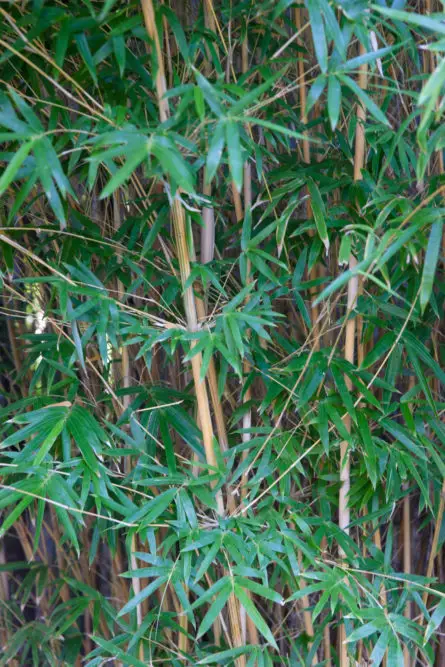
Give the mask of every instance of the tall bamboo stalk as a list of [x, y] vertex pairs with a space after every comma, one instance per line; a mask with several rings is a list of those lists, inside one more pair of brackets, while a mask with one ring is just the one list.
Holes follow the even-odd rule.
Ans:
[[[201, 381], [200, 376], [202, 361], [202, 354], [193, 355], [191, 362], [198, 408], [202, 431], [203, 441], [207, 462], [211, 467], [216, 468], [217, 464], [213, 440], [213, 430], [206, 387], [205, 383]], [[155, 81], [157, 93], [160, 118], [161, 122], [165, 122], [169, 116], [168, 104], [165, 95], [167, 91], [164, 72], [163, 57], [155, 22], [155, 15], [152, 0], [142, 0], [141, 4], [143, 11], [146, 28], [150, 37], [155, 44], [158, 68]], [[184, 286], [190, 275], [190, 261], [186, 235], [186, 225], [184, 211], [178, 199], [174, 199], [172, 206], [172, 215], [177, 254], [180, 270], [181, 282]], [[184, 304], [188, 329], [195, 332], [198, 328], [198, 323], [195, 299], [192, 286], [184, 290]], [[221, 493], [217, 493], [217, 498], [220, 515], [224, 513]]]
[[[120, 350], [121, 357], [120, 366], [120, 378], [123, 389], [129, 389], [130, 385], [130, 361], [129, 357], [128, 346], [122, 346]], [[120, 195], [118, 189], [113, 195], [113, 219], [115, 232], [118, 230], [121, 224]], [[136, 545], [136, 536], [132, 535], [130, 543], [129, 564], [131, 570], [136, 570], [138, 566], [136, 558], [134, 554], [137, 550]], [[132, 577], [131, 580], [132, 589], [135, 596], [139, 594], [141, 590], [141, 579], [137, 577]], [[125, 413], [130, 406], [130, 395], [126, 392], [122, 398], [122, 405], [121, 414]], [[125, 295], [124, 285], [119, 279], [117, 282], [117, 291], [119, 302], [122, 303]], [[142, 605], [138, 604], [136, 608], [136, 618], [137, 628], [139, 628], [143, 621]], [[130, 457], [126, 457], [124, 460], [126, 474], [130, 472]], [[143, 646], [141, 641], [138, 648], [140, 661], [144, 659]], [[118, 364], [114, 367], [116, 372], [118, 371]]]
[[[221, 401], [219, 397], [217, 373], [213, 357], [212, 356], [209, 362], [207, 373], [207, 379], [217, 432], [220, 447], [222, 451], [228, 451], [228, 439], [224, 415]], [[201, 263], [207, 263], [213, 260], [215, 248], [215, 224], [214, 211], [212, 207], [203, 207], [202, 213], [203, 227], [201, 231], [200, 259]], [[206, 0], [204, 7], [204, 12], [206, 24], [214, 33], [216, 30], [215, 20], [210, 0]], [[198, 318], [200, 321], [204, 321], [206, 316], [206, 303], [204, 294], [204, 299], [197, 299], [196, 303]], [[227, 491], [227, 507], [231, 513], [235, 508], [235, 501], [228, 488]], [[211, 194], [211, 185], [207, 183], [205, 174], [204, 172], [203, 193], [209, 197]], [[205, 61], [207, 75], [211, 74], [209, 61]]]
[[[250, 211], [252, 204], [252, 186], [251, 167], [248, 161], [244, 164], [243, 175], [244, 213]], [[250, 442], [251, 438], [250, 430], [252, 426], [252, 411], [250, 406], [244, 411], [242, 422], [243, 432], [242, 439], [244, 444]], [[248, 41], [246, 36], [242, 43], [242, 70], [245, 74], [248, 69]], [[252, 398], [251, 386], [249, 385], [243, 392], [242, 400], [244, 405], [248, 405]], [[247, 473], [244, 473], [242, 478], [241, 491], [241, 501], [245, 499], [247, 491], [247, 482], [248, 478]], [[243, 370], [244, 382], [248, 381], [248, 376], [251, 370], [249, 360], [244, 358], [243, 363]], [[247, 259], [246, 266], [246, 282], [251, 283], [251, 264], [249, 259]], [[241, 206], [240, 210], [237, 214], [237, 222], [242, 222], [244, 215]], [[247, 455], [247, 450], [243, 452], [243, 460]], [[247, 304], [249, 297], [246, 297]]]
[[[403, 504], [403, 566], [404, 574], [411, 574], [411, 541], [412, 537], [411, 532], [411, 519], [410, 502], [409, 493], [404, 497]], [[405, 667], [410, 667], [411, 663], [409, 652], [406, 646], [404, 648], [404, 661]], [[405, 604], [404, 615], [407, 619], [411, 619], [411, 602], [409, 601]]]
[[[300, 106], [300, 118], [304, 127], [307, 126], [308, 120], [306, 109], [307, 103], [307, 90], [305, 64], [303, 57], [298, 59], [298, 71]], [[318, 305], [314, 305], [311, 309], [312, 335], [314, 347], [318, 350], [320, 349], [319, 310]], [[309, 165], [311, 161], [310, 146], [309, 138], [305, 138], [302, 143], [303, 151], [303, 159], [305, 164]], [[295, 9], [295, 21], [298, 33], [302, 31], [302, 11], [299, 7]], [[312, 217], [312, 210], [311, 201], [308, 196], [305, 201], [306, 217], [308, 219]], [[309, 280], [315, 280], [318, 276], [318, 272], [317, 265], [313, 265], [309, 274]], [[313, 302], [316, 297], [316, 288], [311, 286], [310, 293]], [[305, 131], [305, 137], [307, 137], [307, 132]], [[310, 232], [312, 237], [314, 232]]]
[[[306, 112], [307, 98], [307, 92], [305, 63], [303, 57], [298, 59], [298, 71], [299, 87], [300, 117], [303, 127], [307, 125], [308, 120]], [[319, 311], [318, 306], [311, 308], [312, 336], [313, 346], [317, 352], [320, 348]], [[305, 595], [302, 599], [303, 613], [303, 620], [306, 634], [310, 637], [314, 637], [314, 631], [311, 613], [308, 609], [310, 605], [308, 597]], [[303, 159], [306, 164], [310, 164], [310, 143], [308, 138], [305, 138], [302, 143], [303, 149]], [[299, 7], [294, 10], [294, 17], [297, 30], [300, 33], [302, 26], [302, 9]], [[324, 643], [325, 657], [330, 655], [330, 638], [329, 627], [326, 627], [324, 635]], [[308, 196], [305, 201], [306, 217], [309, 219], [312, 215], [312, 210], [310, 198]], [[313, 267], [308, 278], [311, 280], [317, 277], [317, 268]], [[315, 652], [312, 662], [314, 665], [318, 663], [318, 656]], [[300, 585], [303, 590], [306, 586], [305, 579], [301, 578]], [[309, 294], [315, 299], [315, 291], [312, 287]], [[328, 657], [327, 667], [330, 667]]]
[[[6, 615], [5, 611], [9, 602], [9, 586], [8, 575], [6, 571], [2, 571], [0, 575], [0, 603], [1, 607], [0, 612], [0, 641], [3, 647], [6, 645], [8, 638], [8, 634], [5, 622], [3, 616]], [[0, 545], [0, 566], [5, 565], [7, 561], [6, 558], [4, 541]]]
[[[252, 204], [252, 184], [251, 165], [247, 161], [244, 165], [244, 211], [250, 211]], [[250, 644], [259, 644], [259, 638], [257, 629], [250, 617], [246, 615], [244, 608], [241, 608], [241, 617], [242, 623], [247, 631]], [[248, 443], [251, 438], [250, 430], [252, 426], [252, 411], [250, 405], [243, 415], [243, 433], [242, 437], [243, 443]], [[242, 44], [242, 70], [244, 74], [248, 71], [248, 41], [247, 34]], [[247, 389], [243, 394], [243, 403], [247, 404], [251, 402], [252, 395], [250, 384]], [[250, 372], [250, 364], [247, 358], [243, 360], [243, 370], [244, 376], [248, 381], [248, 376]], [[247, 479], [244, 475], [241, 487], [241, 502], [245, 498]], [[247, 282], [250, 282], [250, 263], [248, 260], [247, 273]], [[243, 452], [243, 459], [247, 454], [247, 450]], [[246, 637], [245, 629], [242, 634]]]
[[[403, 500], [403, 570], [404, 574], [410, 575], [412, 571], [412, 557], [411, 542], [412, 538], [411, 527], [411, 510], [409, 494], [406, 494]], [[404, 648], [404, 661], [405, 667], [411, 667], [411, 658], [406, 645]], [[412, 612], [411, 607], [411, 602], [407, 601], [404, 611], [404, 615], [407, 619], [411, 619]], [[413, 388], [415, 384], [414, 376], [411, 376], [409, 380], [409, 389]], [[407, 485], [404, 486], [406, 491]]]
[[[203, 226], [201, 230], [200, 257], [200, 262], [205, 263], [212, 261], [214, 256], [215, 236], [215, 219], [213, 207], [205, 206], [202, 211], [202, 220]], [[214, 16], [209, 6], [209, 1], [204, 1], [204, 14], [206, 26], [214, 33], [216, 29]], [[207, 196], [211, 196], [211, 184], [207, 182], [206, 174], [204, 169], [203, 188], [203, 194]], [[209, 55], [205, 62], [205, 73], [208, 78], [211, 72], [211, 67]]]
[[[217, 468], [217, 463], [213, 440], [213, 431], [208, 396], [205, 382], [201, 380], [202, 356], [200, 352], [192, 357], [191, 361], [194, 384], [207, 464], [213, 468]], [[164, 96], [167, 91], [164, 72], [163, 57], [156, 28], [155, 15], [152, 0], [141, 0], [141, 4], [147, 31], [150, 38], [154, 43], [156, 51], [158, 66], [156, 77], [156, 86], [160, 118], [162, 123], [169, 118], [168, 102]], [[184, 211], [179, 201], [175, 197], [172, 207], [172, 214], [177, 254], [180, 269], [181, 281], [183, 287], [190, 276], [190, 261], [186, 235], [186, 227]], [[236, 648], [243, 646], [240, 622], [240, 608], [233, 593], [227, 603], [233, 644]], [[198, 328], [197, 311], [193, 289], [191, 286], [184, 290], [184, 304], [188, 329], [195, 332]], [[221, 491], [217, 493], [218, 514], [224, 515], [224, 509]], [[237, 667], [245, 667], [246, 662], [245, 656], [241, 654], [236, 660]]]
[[[350, 513], [348, 502], [348, 497], [350, 489], [350, 461], [347, 441], [343, 441], [340, 446], [340, 482], [339, 505], [339, 526], [344, 532], [349, 533]], [[364, 166], [365, 150], [365, 141], [364, 124], [366, 116], [366, 111], [362, 105], [358, 105], [357, 112], [357, 121], [355, 141], [354, 170], [354, 181], [362, 180], [362, 170]], [[356, 318], [349, 316], [346, 326], [344, 356], [347, 361], [353, 364], [355, 356]], [[348, 316], [353, 310], [357, 301], [359, 285], [357, 276], [353, 276], [348, 283], [347, 308]], [[348, 667], [348, 660], [345, 630], [344, 623], [340, 627], [340, 667]], [[367, 88], [367, 63], [360, 65], [358, 84], [363, 89]], [[351, 416], [346, 414], [343, 421], [347, 431], [351, 433]], [[357, 263], [356, 258], [351, 254], [349, 261], [349, 269], [353, 270]], [[352, 391], [353, 386], [350, 378], [346, 375], [345, 380], [348, 390]], [[340, 556], [345, 558], [345, 552], [340, 548]], [[361, 54], [366, 53], [364, 48], [361, 44], [360, 49]]]

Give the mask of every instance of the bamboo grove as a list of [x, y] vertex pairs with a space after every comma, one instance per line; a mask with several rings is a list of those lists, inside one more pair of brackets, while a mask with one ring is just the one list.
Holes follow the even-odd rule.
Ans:
[[444, 540], [445, 468], [443, 282], [445, 15], [439, 0], [201, 0], [22, 0], [0, 4], [0, 241], [1, 247], [0, 394], [0, 665], [132, 665], [232, 665], [236, 667], [384, 665], [390, 667], [445, 664], [442, 620], [445, 616]]

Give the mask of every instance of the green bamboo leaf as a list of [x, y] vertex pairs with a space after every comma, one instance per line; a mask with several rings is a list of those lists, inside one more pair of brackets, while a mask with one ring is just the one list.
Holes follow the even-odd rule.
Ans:
[[163, 576], [156, 579], [144, 588], [127, 603], [118, 613], [118, 618], [130, 612], [134, 609], [144, 600], [151, 595], [161, 586], [168, 580], [168, 576]]
[[220, 164], [225, 143], [225, 130], [223, 122], [218, 122], [215, 126], [207, 154], [206, 165], [206, 172], [205, 177], [207, 185], [212, 181]]
[[326, 33], [328, 42], [332, 40], [334, 46], [338, 51], [343, 59], [346, 57], [347, 42], [347, 38], [344, 30], [341, 29], [335, 12], [327, 0], [318, 0], [322, 12], [324, 17]]
[[315, 51], [318, 63], [323, 74], [327, 72], [328, 64], [328, 53], [326, 37], [322, 13], [319, 2], [316, 0], [304, 0], [309, 13], [309, 17]]
[[[116, 639], [110, 641], [93, 634], [91, 638], [97, 646], [106, 651], [109, 655], [114, 657], [126, 665], [133, 667], [146, 667], [146, 663], [129, 654], [120, 648]], [[98, 663], [93, 659], [86, 664], [90, 667], [97, 667], [99, 663], [103, 663], [103, 659], [100, 655]]]
[[29, 496], [24, 496], [16, 506], [5, 519], [4, 519], [0, 528], [0, 540], [6, 533], [14, 524], [21, 515], [31, 503], [33, 500], [33, 498]]
[[315, 300], [313, 305], [315, 306], [346, 284], [351, 278], [368, 268], [371, 263], [372, 259], [369, 258], [358, 263], [353, 269], [349, 269], [341, 274], [324, 289]]
[[417, 456], [421, 460], [426, 460], [426, 455], [420, 446], [416, 443], [408, 432], [401, 426], [392, 420], [388, 419], [382, 419], [380, 423], [393, 437], [413, 454]]
[[231, 120], [226, 120], [225, 125], [225, 131], [228, 153], [229, 163], [232, 179], [239, 193], [240, 192], [243, 184], [243, 163], [240, 139], [238, 124]]
[[273, 283], [279, 284], [279, 280], [268, 265], [256, 251], [250, 251], [247, 255], [251, 262], [259, 272], [262, 275]]
[[392, 636], [389, 641], [387, 657], [387, 667], [404, 667], [405, 663], [403, 652], [400, 643], [396, 637]]
[[239, 122], [246, 122], [266, 128], [279, 134], [283, 134], [291, 138], [296, 139], [303, 139], [311, 141], [315, 143], [318, 141], [309, 137], [299, 132], [292, 130], [285, 125], [280, 125], [265, 119], [247, 116], [243, 116], [232, 120], [236, 120]]
[[327, 253], [329, 249], [329, 240], [326, 223], [326, 210], [318, 187], [312, 179], [308, 179], [307, 184], [310, 196], [312, 210], [319, 237], [323, 243]]
[[426, 378], [423, 370], [415, 352], [410, 344], [406, 345], [406, 350], [410, 361], [414, 369], [417, 379], [418, 379], [424, 393], [427, 401], [433, 412], [436, 413], [436, 408], [432, 394], [431, 389]]
[[279, 650], [274, 637], [267, 624], [256, 608], [250, 596], [248, 596], [243, 587], [235, 583], [234, 588], [234, 593], [241, 603], [254, 624], [259, 631], [272, 646], [277, 650]]
[[[76, 531], [70, 518], [68, 513], [63, 507], [55, 506], [54, 508], [61, 525], [65, 532], [66, 537], [70, 540], [74, 547], [78, 556], [79, 556], [80, 552], [80, 546], [78, 540]], [[58, 497], [54, 499], [60, 502], [60, 498]]]
[[194, 176], [188, 164], [175, 144], [168, 136], [156, 136], [150, 140], [150, 150], [156, 156], [165, 172], [174, 182], [178, 186], [187, 193], [194, 193]]
[[312, 108], [316, 103], [321, 96], [325, 88], [328, 81], [328, 77], [323, 74], [317, 77], [309, 90], [305, 112], [307, 116]]
[[200, 665], [214, 664], [221, 665], [227, 660], [232, 660], [244, 654], [249, 653], [254, 649], [250, 646], [245, 646], [247, 647], [242, 647], [230, 649], [223, 651], [215, 653], [201, 660], [200, 660], [195, 664]]
[[45, 439], [35, 457], [34, 461], [34, 465], [38, 467], [50, 450], [65, 426], [65, 418], [55, 424], [49, 434]]
[[67, 17], [63, 22], [58, 31], [57, 36], [55, 47], [55, 61], [59, 68], [63, 68], [63, 66], [69, 41], [70, 40], [72, 27], [71, 28], [70, 22]]
[[175, 474], [177, 472], [176, 459], [174, 449], [174, 444], [170, 434], [170, 430], [169, 425], [168, 418], [164, 412], [160, 410], [159, 415], [159, 426], [163, 444], [165, 448], [167, 463], [169, 470], [170, 474]]
[[339, 368], [336, 364], [332, 364], [330, 369], [341, 398], [344, 407], [351, 416], [354, 421], [356, 421], [356, 412], [354, 406], [354, 402], [351, 394], [347, 386], [345, 378], [343, 374]]
[[217, 581], [213, 584], [207, 590], [201, 594], [198, 598], [191, 606], [192, 610], [200, 606], [211, 599], [227, 586], [228, 582], [231, 586], [230, 579], [227, 577], [223, 577]]
[[389, 46], [369, 52], [353, 58], [342, 64], [337, 67], [337, 71], [345, 71], [358, 70], [359, 67], [364, 64], [373, 62], [378, 59], [382, 58], [393, 51], [395, 47], [393, 46]]
[[431, 228], [425, 258], [421, 282], [420, 297], [420, 305], [423, 313], [430, 299], [433, 287], [437, 264], [440, 252], [443, 227], [443, 222], [440, 220], [434, 222]]
[[138, 510], [128, 515], [126, 521], [130, 523], [136, 523], [140, 522], [145, 525], [155, 521], [170, 505], [178, 492], [176, 488], [171, 488], [155, 497], [155, 498], [147, 502]]
[[230, 108], [230, 114], [232, 117], [238, 115], [245, 109], [250, 106], [279, 79], [283, 76], [287, 66], [267, 79], [266, 81], [244, 94], [239, 101], [234, 103]]
[[79, 52], [95, 84], [98, 85], [97, 73], [94, 61], [89, 46], [87, 37], [85, 33], [80, 33], [75, 35], [75, 39], [78, 47]]
[[191, 528], [196, 530], [198, 527], [198, 522], [195, 510], [192, 502], [188, 494], [184, 488], [179, 491], [179, 496], [181, 504]]
[[198, 629], [197, 638], [198, 639], [207, 632], [221, 612], [232, 592], [231, 582], [227, 581], [225, 586], [218, 594], [205, 615]]
[[273, 233], [277, 226], [277, 220], [268, 225], [262, 230], [247, 242], [246, 248], [247, 250], [252, 249], [256, 247], [269, 236]]
[[96, 444], [96, 450], [99, 450], [98, 441], [91, 429], [91, 418], [87, 411], [76, 405], [71, 411], [66, 422], [67, 429], [74, 439], [87, 465], [93, 473], [98, 473], [98, 462], [96, 454], [93, 448], [92, 443]]
[[112, 177], [102, 191], [100, 195], [100, 200], [110, 196], [113, 192], [127, 182], [131, 177], [136, 168], [148, 157], [148, 145], [146, 141], [143, 141], [142, 146], [134, 147], [129, 154], [125, 163]]
[[445, 79], [445, 58], [442, 58], [434, 71], [427, 81], [420, 94], [418, 100], [418, 104], [421, 105], [427, 103], [434, 105], [436, 102], [441, 92]]
[[261, 596], [278, 604], [283, 605], [284, 601], [281, 595], [275, 591], [270, 588], [245, 577], [237, 576], [235, 579], [236, 583], [244, 588], [249, 590], [255, 594]]
[[203, 122], [205, 115], [205, 110], [204, 97], [201, 89], [196, 85], [193, 90], [196, 110], [201, 122]]
[[205, 574], [210, 566], [214, 563], [217, 555], [221, 547], [222, 540], [222, 536], [219, 536], [216, 540], [210, 547], [207, 553], [202, 561], [198, 570], [195, 576], [195, 583], [198, 583]]
[[189, 49], [183, 28], [174, 11], [171, 10], [168, 6], [164, 4], [160, 6], [160, 11], [166, 18], [172, 29], [181, 54], [185, 62], [189, 62]]
[[328, 78], [328, 112], [332, 130], [336, 130], [335, 129], [337, 125], [340, 113], [341, 103], [341, 88], [340, 84], [335, 76], [331, 75]]
[[35, 526], [35, 530], [33, 540], [33, 554], [35, 554], [39, 545], [40, 538], [43, 525], [43, 521], [45, 512], [45, 501], [39, 499], [37, 502], [37, 513]]
[[340, 81], [357, 95], [365, 107], [375, 119], [381, 123], [390, 127], [391, 125], [385, 115], [366, 92], [358, 85], [354, 79], [345, 75], [338, 73], [337, 75]]
[[445, 35], [445, 25], [441, 20], [413, 12], [408, 12], [379, 5], [373, 4], [371, 8], [377, 12], [401, 22], [424, 28], [433, 32], [434, 33]]
[[357, 413], [357, 418], [359, 430], [361, 434], [365, 457], [365, 463], [369, 477], [374, 489], [377, 487], [378, 477], [378, 464], [376, 454], [376, 449], [373, 442], [371, 432], [367, 418], [360, 409]]
[[126, 62], [126, 48], [125, 39], [123, 35], [115, 35], [112, 39], [114, 53], [119, 69], [120, 76], [123, 77], [125, 72]]
[[216, 89], [197, 69], [193, 68], [196, 78], [197, 82], [203, 93], [206, 101], [212, 111], [214, 112], [217, 117], [222, 118], [224, 115], [223, 109], [220, 103], [220, 95]]
[[14, 154], [0, 178], [0, 196], [3, 195], [6, 190], [15, 177], [18, 171], [27, 157], [34, 144], [34, 139], [21, 145], [15, 154]]
[[424, 643], [428, 642], [436, 629], [440, 626], [442, 622], [445, 617], [445, 599], [442, 599], [432, 615], [425, 630]]
[[377, 641], [374, 646], [370, 659], [372, 660], [372, 664], [377, 667], [381, 664], [386, 653], [390, 638], [391, 634], [390, 628], [385, 628], [379, 637]]
[[387, 332], [378, 340], [370, 351], [363, 360], [361, 368], [365, 369], [371, 366], [379, 359], [390, 349], [394, 342], [395, 338], [393, 332]]

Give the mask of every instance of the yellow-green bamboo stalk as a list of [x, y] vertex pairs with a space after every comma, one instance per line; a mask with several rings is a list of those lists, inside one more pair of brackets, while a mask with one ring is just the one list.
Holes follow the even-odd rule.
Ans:
[[[339, 526], [344, 532], [349, 533], [350, 513], [348, 502], [348, 498], [350, 487], [350, 462], [347, 441], [343, 441], [340, 446], [340, 479], [339, 508]], [[357, 121], [355, 143], [354, 168], [354, 181], [362, 180], [362, 170], [364, 165], [365, 151], [365, 144], [364, 123], [366, 116], [365, 108], [359, 104], [357, 110]], [[346, 326], [344, 354], [345, 359], [351, 363], [354, 363], [355, 353], [356, 317], [349, 317]], [[356, 275], [348, 282], [347, 309], [348, 315], [354, 309], [358, 295], [358, 279]], [[340, 667], [348, 667], [349, 663], [348, 658], [344, 623], [340, 625]], [[365, 90], [367, 86], [367, 63], [360, 65], [359, 72], [359, 86]], [[347, 432], [351, 432], [351, 416], [347, 413], [344, 418], [344, 422]], [[355, 257], [351, 254], [349, 261], [349, 268], [353, 269], [357, 263]], [[353, 389], [351, 379], [347, 375], [345, 381], [349, 391]], [[340, 557], [346, 557], [343, 551], [340, 547]], [[362, 55], [365, 51], [363, 46], [359, 49]]]
[[[121, 359], [120, 364], [120, 378], [124, 389], [130, 388], [130, 363], [128, 350], [128, 346], [122, 346], [120, 350]], [[119, 229], [121, 223], [119, 191], [116, 191], [113, 195], [113, 215], [115, 232]], [[136, 570], [138, 566], [134, 553], [137, 551], [135, 534], [131, 536], [129, 562], [130, 570]], [[141, 590], [141, 579], [137, 577], [132, 577], [131, 580], [132, 589], [135, 596], [139, 594]], [[121, 414], [127, 411], [130, 405], [130, 395], [126, 392], [122, 398], [122, 407]], [[143, 621], [142, 605], [138, 604], [136, 608], [136, 617], [137, 627], [139, 628]], [[121, 281], [117, 280], [117, 286], [118, 299], [121, 304], [125, 294], [124, 287]], [[125, 457], [124, 464], [126, 469], [126, 473], [130, 473], [130, 457]], [[144, 659], [142, 642], [140, 642], [138, 648], [140, 661]], [[117, 364], [114, 371], [118, 372]]]
[[[201, 380], [202, 357], [200, 353], [193, 356], [191, 362], [196, 397], [207, 463], [213, 468], [217, 468], [217, 463], [213, 440], [213, 431], [208, 396], [205, 382]], [[156, 86], [161, 123], [169, 118], [168, 104], [164, 96], [167, 91], [164, 72], [163, 59], [155, 22], [155, 15], [152, 0], [141, 0], [141, 4], [147, 31], [155, 46], [158, 64], [158, 69], [156, 77]], [[181, 281], [184, 286], [190, 275], [190, 261], [186, 235], [185, 214], [179, 201], [175, 199], [172, 206], [172, 214], [178, 260], [180, 269]], [[227, 603], [230, 621], [231, 632], [233, 645], [237, 648], [243, 646], [240, 624], [239, 604], [232, 593]], [[188, 328], [191, 332], [197, 330], [198, 324], [195, 299], [192, 286], [184, 290], [184, 304]], [[218, 511], [223, 516], [224, 510], [221, 491], [217, 495]], [[237, 667], [245, 667], [246, 662], [244, 654], [236, 659]]]
[[[298, 67], [300, 114], [300, 118], [303, 125], [306, 126], [308, 121], [306, 112], [307, 98], [307, 93], [305, 63], [303, 57], [298, 59]], [[311, 315], [313, 344], [316, 351], [320, 350], [319, 311], [318, 306], [311, 308]], [[303, 618], [306, 634], [310, 637], [314, 637], [314, 632], [311, 613], [308, 611], [309, 603], [308, 595], [302, 598]], [[306, 164], [310, 164], [310, 146], [309, 139], [305, 138], [302, 143], [303, 145], [303, 159]], [[302, 11], [299, 6], [294, 12], [295, 23], [297, 28], [297, 32], [300, 33], [302, 29]], [[306, 216], [309, 219], [312, 215], [312, 209], [309, 197], [307, 197], [305, 202]], [[326, 654], [330, 649], [330, 645], [329, 628], [326, 629], [324, 645]], [[316, 278], [317, 274], [316, 266], [310, 271], [309, 280]], [[312, 662], [313, 666], [318, 663], [318, 656], [315, 652]], [[310, 292], [311, 300], [315, 299], [315, 290], [311, 287]], [[301, 578], [300, 585], [303, 590], [306, 586], [305, 579]], [[329, 649], [325, 645], [328, 643]]]

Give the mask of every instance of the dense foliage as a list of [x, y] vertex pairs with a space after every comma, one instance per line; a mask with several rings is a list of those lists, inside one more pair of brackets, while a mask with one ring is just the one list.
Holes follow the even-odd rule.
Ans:
[[445, 20], [440, 3], [393, 0], [247, 0], [35, 1], [2, 3], [0, 123], [1, 264], [0, 635], [0, 665], [259, 665], [445, 665], [440, 626], [445, 615], [443, 564], [445, 477], [443, 279]]

